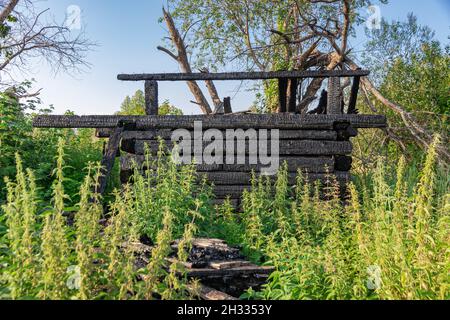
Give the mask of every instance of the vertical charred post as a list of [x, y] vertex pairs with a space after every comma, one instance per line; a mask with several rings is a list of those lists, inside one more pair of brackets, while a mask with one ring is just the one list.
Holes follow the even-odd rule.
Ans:
[[159, 111], [158, 92], [158, 83], [155, 81], [146, 80], [148, 81], [145, 81], [145, 111], [147, 115], [158, 115]]

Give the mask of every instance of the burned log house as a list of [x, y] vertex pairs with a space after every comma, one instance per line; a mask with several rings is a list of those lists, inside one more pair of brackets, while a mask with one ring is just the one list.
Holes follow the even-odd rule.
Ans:
[[[233, 149], [236, 156], [246, 156], [247, 161], [227, 161], [227, 151], [230, 147], [230, 142], [215, 144], [215, 159], [222, 157], [222, 161], [209, 162], [195, 161], [199, 175], [205, 175], [214, 186], [214, 192], [218, 203], [229, 197], [234, 207], [239, 205], [243, 191], [250, 188], [252, 172], [264, 175], [267, 163], [250, 161], [252, 139], [262, 139], [265, 133], [269, 138], [276, 131], [278, 138], [279, 164], [287, 163], [290, 183], [294, 184], [297, 170], [307, 172], [311, 183], [325, 180], [328, 174], [333, 174], [342, 185], [349, 181], [352, 162], [352, 144], [350, 139], [358, 134], [358, 129], [386, 127], [386, 118], [382, 116], [357, 114], [356, 105], [361, 77], [367, 76], [369, 72], [361, 70], [351, 71], [313, 71], [301, 72], [297, 71], [230, 73], [160, 74], [124, 74], [117, 76], [120, 81], [145, 81], [146, 116], [39, 116], [34, 119], [34, 126], [38, 128], [95, 128], [99, 138], [109, 138], [102, 163], [104, 167], [104, 174], [97, 192], [103, 193], [116, 157], [120, 157], [122, 183], [128, 183], [132, 174], [132, 163], [136, 162], [144, 171], [144, 146], [148, 145], [150, 153], [156, 154], [159, 146], [158, 138], [164, 139], [170, 147], [175, 133], [180, 130], [184, 142], [194, 146], [188, 154], [184, 151], [183, 159], [199, 160], [199, 154], [204, 151], [204, 134], [209, 130], [226, 135], [228, 130], [255, 130], [256, 135], [244, 137], [244, 143], [237, 137], [233, 137]], [[277, 79], [279, 84], [279, 113], [272, 114], [231, 113], [230, 99], [224, 99], [224, 114], [189, 116], [158, 116], [158, 81], [258, 80]], [[316, 109], [304, 114], [298, 113], [298, 82], [309, 78], [328, 78], [328, 90], [324, 91]], [[348, 106], [345, 106], [340, 78], [353, 78]], [[200, 136], [196, 129], [201, 124]]]

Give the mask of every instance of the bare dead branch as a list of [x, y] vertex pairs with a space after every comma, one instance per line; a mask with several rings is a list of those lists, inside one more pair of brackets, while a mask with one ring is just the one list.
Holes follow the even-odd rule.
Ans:
[[[174, 54], [168, 50], [161, 50], [168, 54], [177, 61], [183, 73], [192, 73], [192, 69], [189, 62], [187, 53], [186, 46], [179, 32], [171, 15], [163, 7], [163, 15], [171, 37], [172, 42], [178, 52], [178, 56]], [[202, 91], [198, 85], [196, 81], [188, 81], [187, 83], [190, 90], [194, 96], [203, 113], [207, 114], [211, 114], [212, 112], [211, 108], [207, 100]]]

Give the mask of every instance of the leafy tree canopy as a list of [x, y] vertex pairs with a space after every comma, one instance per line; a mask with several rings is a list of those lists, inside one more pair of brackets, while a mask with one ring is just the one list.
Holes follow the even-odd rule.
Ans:
[[[133, 96], [127, 96], [122, 103], [121, 110], [116, 114], [121, 115], [145, 115], [145, 98], [144, 94], [142, 90], [137, 90]], [[159, 107], [159, 115], [183, 115], [182, 111], [176, 107], [170, 104], [169, 100], [165, 100]]]

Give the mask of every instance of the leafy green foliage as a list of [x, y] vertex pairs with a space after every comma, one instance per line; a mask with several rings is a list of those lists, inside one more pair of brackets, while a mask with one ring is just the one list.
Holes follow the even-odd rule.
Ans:
[[[419, 25], [415, 16], [410, 13], [406, 21], [382, 22], [380, 30], [372, 30], [367, 35], [369, 39], [366, 45], [363, 60], [365, 67], [372, 71], [371, 78], [376, 84], [383, 96], [400, 106], [407, 112], [411, 114], [420, 126], [430, 134], [436, 133], [442, 135], [443, 145], [447, 145], [449, 128], [448, 121], [450, 109], [450, 47], [445, 47], [434, 39], [434, 34], [428, 27]], [[374, 112], [387, 114], [391, 132], [396, 139], [401, 141], [402, 149], [393, 141], [386, 140], [384, 136], [375, 135], [371, 132], [361, 132], [355, 143], [356, 158], [364, 159], [365, 166], [378, 156], [380, 151], [395, 163], [403, 153], [407, 155], [410, 162], [419, 162], [422, 158], [424, 152], [420, 151], [408, 128], [411, 124], [406, 125], [402, 116], [385, 106], [369, 95], [369, 106], [364, 96], [359, 100], [358, 108], [361, 112], [368, 113]]]
[[[153, 193], [149, 183], [154, 183], [153, 172], [148, 172], [144, 177], [137, 171], [133, 178], [137, 183], [127, 186], [121, 191], [115, 191], [107, 224], [100, 224], [103, 214], [102, 200], [98, 194], [93, 194], [94, 187], [98, 182], [101, 167], [93, 163], [89, 165], [81, 186], [79, 203], [75, 207], [75, 223], [68, 223], [64, 215], [67, 211], [68, 198], [63, 184], [66, 158], [64, 151], [64, 139], [59, 139], [52, 194], [52, 206], [46, 205], [37, 196], [34, 174], [29, 170], [25, 174], [20, 156], [16, 160], [16, 182], [6, 179], [8, 194], [6, 203], [2, 208], [5, 214], [6, 232], [2, 231], [0, 262], [1, 266], [0, 283], [2, 298], [25, 299], [115, 299], [152, 298], [174, 299], [189, 298], [187, 278], [179, 276], [185, 272], [181, 265], [168, 263], [166, 258], [171, 252], [171, 243], [176, 238], [181, 239], [178, 254], [180, 261], [186, 261], [192, 240], [197, 231], [197, 222], [201, 222], [206, 208], [210, 208], [208, 186], [196, 184], [192, 168], [178, 168], [161, 152], [156, 160], [160, 165], [156, 173], [160, 182], [158, 198], [149, 196]], [[146, 264], [137, 264], [136, 252], [133, 247], [145, 233], [150, 236], [155, 245]], [[178, 198], [173, 194], [181, 190]], [[145, 205], [150, 211], [143, 211]]]
[[[145, 115], [145, 98], [144, 94], [142, 90], [137, 90], [132, 97], [127, 96], [122, 103], [120, 112], [116, 113], [119, 115]], [[159, 115], [182, 115], [182, 111], [174, 106], [170, 104], [168, 100], [165, 100], [159, 107]]]
[[[33, 113], [40, 102], [39, 100], [31, 100], [21, 104], [13, 93], [4, 92], [0, 94], [0, 176], [13, 178], [16, 174], [15, 154], [19, 153], [29, 168], [33, 170], [41, 187], [38, 191], [44, 201], [49, 201], [51, 197], [52, 172], [54, 168], [54, 160], [56, 156], [58, 140], [62, 138], [65, 142], [64, 148], [67, 155], [64, 186], [72, 204], [78, 203], [79, 199], [78, 192], [86, 173], [85, 168], [89, 162], [101, 161], [103, 143], [94, 137], [94, 130], [90, 129], [73, 130], [69, 129], [32, 129], [32, 122]], [[5, 186], [2, 179], [0, 183], [0, 204], [5, 198]], [[109, 191], [117, 183], [119, 171], [115, 170]], [[47, 113], [51, 110], [39, 110], [39, 113]], [[66, 114], [74, 114], [70, 112]]]
[[[267, 193], [261, 191], [262, 185], [245, 195], [244, 220], [246, 235], [242, 238], [247, 246], [261, 251], [268, 264], [276, 267], [276, 271], [271, 275], [269, 282], [261, 292], [250, 291], [243, 297], [266, 299], [379, 299], [387, 300], [408, 299], [446, 299], [450, 297], [448, 273], [449, 220], [448, 201], [448, 173], [437, 176], [436, 171], [436, 141], [430, 150], [413, 192], [408, 192], [405, 182], [405, 161], [400, 162], [396, 182], [389, 184], [388, 171], [381, 158], [370, 183], [361, 188], [362, 192], [352, 183], [349, 188], [350, 194], [349, 203], [344, 206], [339, 198], [339, 188], [332, 179], [323, 187], [327, 195], [328, 201], [320, 200], [317, 189], [313, 193], [300, 175], [297, 185], [289, 198], [285, 197], [286, 184], [282, 172], [279, 176], [276, 190], [281, 193], [268, 200], [269, 204], [261, 211], [261, 204], [267, 201]], [[293, 210], [279, 210], [276, 204], [287, 200], [285, 207]], [[443, 180], [446, 186], [443, 190], [438, 185], [437, 180]]]
[[[156, 159], [147, 155], [146, 171], [136, 167], [133, 183], [114, 193], [107, 223], [99, 224], [103, 211], [100, 196], [92, 194], [93, 186], [97, 183], [100, 170], [99, 165], [89, 164], [80, 192], [80, 200], [76, 207], [75, 224], [67, 224], [61, 213], [66, 210], [67, 199], [62, 181], [65, 164], [63, 140], [60, 140], [52, 194], [52, 206], [44, 206], [37, 195], [34, 174], [29, 170], [25, 173], [21, 159], [17, 156], [16, 181], [6, 180], [8, 193], [7, 202], [3, 207], [7, 229], [0, 232], [1, 295], [18, 299], [173, 299], [192, 298], [187, 288], [193, 286], [183, 275], [185, 271], [181, 263], [170, 263], [165, 259], [171, 252], [170, 243], [180, 237], [178, 259], [185, 262], [194, 236], [222, 237], [232, 244], [239, 244], [253, 261], [273, 266], [277, 269], [261, 292], [250, 291], [242, 298], [280, 299], [450, 299], [448, 272], [449, 216], [448, 172], [437, 171], [435, 149], [439, 139], [432, 145], [420, 175], [407, 169], [405, 160], [401, 160], [395, 173], [387, 167], [382, 158], [368, 181], [357, 180], [349, 186], [349, 198], [345, 206], [341, 200], [339, 186], [331, 174], [324, 185], [309, 185], [307, 175], [299, 173], [296, 186], [292, 188], [288, 185], [286, 166], [281, 169], [275, 186], [266, 178], [253, 179], [253, 189], [243, 195], [243, 213], [235, 213], [229, 203], [215, 209], [210, 205], [211, 191], [205, 183], [198, 184], [193, 166], [178, 167], [160, 151]], [[155, 244], [146, 261], [138, 263], [133, 245], [145, 234]], [[408, 188], [411, 181], [417, 181], [414, 189]]]

